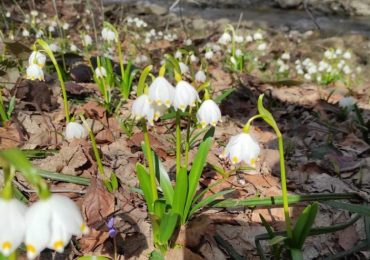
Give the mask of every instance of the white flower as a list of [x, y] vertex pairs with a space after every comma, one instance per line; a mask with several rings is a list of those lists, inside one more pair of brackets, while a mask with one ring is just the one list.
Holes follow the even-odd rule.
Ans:
[[262, 51], [266, 50], [267, 47], [267, 43], [263, 42], [264, 43], [259, 44], [257, 48], [259, 51]]
[[338, 101], [340, 102], [338, 103], [339, 107], [343, 108], [347, 108], [346, 109], [351, 107], [356, 104], [356, 100], [351, 96], [347, 96], [349, 97], [344, 97]]
[[256, 40], [262, 40], [263, 38], [263, 37], [262, 33], [258, 32], [256, 32], [255, 34], [254, 32], [253, 39]]
[[213, 55], [213, 51], [210, 50], [205, 53], [205, 57], [207, 60], [211, 60], [212, 59], [214, 54]]
[[281, 59], [286, 60], [290, 60], [290, 54], [286, 52], [282, 54]]
[[70, 50], [73, 52], [76, 52], [78, 48], [77, 47], [76, 45], [72, 43], [70, 46]]
[[65, 133], [65, 137], [67, 140], [78, 139], [84, 139], [87, 137], [88, 133], [84, 126], [76, 122], [69, 122], [66, 127]]
[[23, 28], [22, 35], [24, 37], [29, 37], [30, 34], [28, 30], [24, 29]]
[[334, 57], [334, 52], [330, 50], [326, 50], [324, 53], [324, 57], [328, 59], [333, 59]]
[[247, 35], [245, 39], [247, 43], [248, 42], [252, 42], [253, 41], [253, 37], [251, 35]]
[[205, 72], [203, 70], [199, 70], [195, 75], [195, 80], [199, 82], [203, 83], [205, 82], [207, 78]]
[[52, 52], [56, 52], [60, 50], [59, 46], [55, 43], [51, 43], [49, 46], [52, 51]]
[[307, 73], [304, 75], [304, 78], [309, 81], [312, 79], [311, 75]]
[[16, 199], [6, 200], [0, 198], [0, 231], [0, 253], [8, 257], [22, 242], [24, 238], [25, 228], [25, 224], [24, 217], [27, 209], [25, 205]]
[[107, 72], [105, 68], [101, 66], [99, 68], [98, 66], [95, 70], [96, 76], [98, 78], [102, 78], [107, 76]]
[[192, 106], [191, 107], [195, 106], [196, 101], [200, 100], [199, 99], [198, 93], [194, 87], [187, 82], [185, 81], [179, 81], [176, 86], [175, 91], [173, 103], [174, 108], [177, 110], [179, 109], [184, 112], [188, 106]]
[[88, 46], [92, 45], [92, 40], [91, 36], [86, 34], [85, 36], [84, 34], [83, 41], [84, 46]]
[[148, 95], [144, 94], [140, 96], [133, 102], [131, 113], [133, 115], [134, 119], [138, 121], [139, 120], [143, 118], [154, 117], [150, 115], [155, 113], [154, 112], [153, 109], [149, 101], [149, 99]]
[[54, 32], [55, 31], [55, 27], [51, 25], [48, 26], [48, 31], [50, 32]]
[[117, 41], [115, 32], [110, 29], [106, 27], [104, 28], [103, 28], [101, 33], [103, 40], [108, 41], [106, 42]]
[[226, 45], [231, 42], [232, 38], [230, 34], [226, 32], [224, 32], [219, 39], [218, 42], [219, 43], [223, 45]]
[[220, 51], [221, 50], [221, 46], [216, 44], [213, 44], [212, 46], [212, 50], [216, 52]]
[[41, 30], [39, 30], [37, 31], [35, 36], [37, 37], [35, 38], [41, 38], [44, 34], [45, 33]]
[[326, 70], [329, 66], [329, 65], [328, 63], [324, 61], [320, 61], [319, 64], [318, 71], [319, 71], [321, 72]]
[[339, 49], [336, 49], [335, 53], [336, 55], [340, 55], [344, 52], [342, 50], [338, 48]]
[[230, 62], [234, 65], [236, 65], [236, 63], [237, 63], [235, 58], [233, 57], [235, 56], [231, 56], [230, 58]]
[[74, 202], [68, 198], [60, 195], [53, 194], [48, 199], [39, 201], [35, 203], [30, 207], [25, 216], [26, 222], [25, 242], [27, 251], [27, 257], [30, 259], [34, 259], [43, 249], [48, 248], [55, 250], [58, 252], [63, 252], [65, 247], [73, 235], [79, 236], [88, 232], [88, 228], [83, 221], [80, 211]]
[[244, 40], [243, 36], [237, 35], [235, 37], [235, 42], [240, 43], [242, 43]]
[[189, 72], [189, 68], [185, 63], [181, 62], [179, 62], [179, 65], [181, 72], [182, 75], [187, 74]]
[[64, 23], [62, 27], [64, 30], [68, 30], [70, 26], [68, 23]]
[[351, 68], [347, 65], [346, 64], [343, 68], [343, 72], [348, 75], [349, 74], [352, 72]]
[[168, 108], [170, 107], [173, 101], [174, 91], [175, 93], [174, 87], [163, 77], [157, 77], [151, 84], [149, 88], [148, 94], [150, 103], [151, 102], [155, 102], [158, 106], [163, 105], [164, 105]]
[[186, 39], [184, 43], [186, 46], [190, 46], [192, 44], [192, 40], [190, 39]]
[[182, 52], [178, 50], [177, 50], [174, 56], [175, 56], [175, 58], [180, 60], [182, 57]]
[[29, 59], [29, 64], [35, 64], [39, 66], [41, 68], [43, 68], [45, 64], [46, 60], [46, 56], [40, 52], [38, 51], [33, 51], [30, 56]]
[[38, 16], [38, 11], [36, 10], [31, 10], [30, 14], [32, 14], [30, 15], [34, 17]]
[[44, 79], [44, 74], [42, 69], [36, 64], [33, 64], [29, 65], [26, 71], [26, 78], [32, 80], [39, 79], [37, 80], [43, 81]]
[[239, 57], [243, 55], [242, 51], [240, 49], [236, 49], [235, 54], [238, 58]]
[[254, 166], [260, 152], [260, 148], [257, 142], [252, 138], [250, 134], [242, 133], [235, 136], [231, 137], [221, 157], [226, 158], [230, 160], [232, 164], [237, 164], [243, 161], [247, 164], [253, 167]]
[[198, 57], [193, 54], [191, 54], [190, 59], [191, 62], [194, 63], [198, 63], [199, 59]]
[[5, 15], [7, 17], [5, 18], [10, 18], [11, 16], [11, 14], [8, 10]]
[[352, 56], [350, 52], [348, 51], [347, 51], [343, 54], [343, 58], [346, 59], [351, 59], [351, 55]]
[[221, 112], [217, 104], [212, 100], [205, 100], [201, 105], [196, 115], [197, 117], [198, 123], [200, 123], [202, 127], [203, 128], [210, 124], [211, 125], [215, 127], [217, 123], [217, 122], [221, 121]]

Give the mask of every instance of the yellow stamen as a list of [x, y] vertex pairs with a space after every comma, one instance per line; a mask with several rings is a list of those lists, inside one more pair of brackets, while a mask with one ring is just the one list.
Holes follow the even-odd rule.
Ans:
[[80, 230], [84, 233], [88, 231], [88, 228], [85, 223], [82, 223], [80, 227]]
[[252, 158], [250, 161], [250, 165], [254, 167], [256, 162], [256, 158]]
[[234, 156], [232, 159], [232, 163], [235, 164], [239, 162], [239, 160], [237, 156]]
[[56, 250], [60, 249], [64, 247], [64, 244], [62, 240], [58, 240], [53, 243], [53, 248]]
[[27, 252], [34, 254], [36, 253], [36, 250], [34, 246], [30, 244], [29, 243], [26, 247]]
[[4, 251], [9, 250], [12, 248], [12, 243], [8, 241], [5, 241], [4, 243], [3, 241], [2, 248]]
[[171, 101], [170, 100], [166, 100], [165, 102], [167, 107], [170, 107], [171, 103]]

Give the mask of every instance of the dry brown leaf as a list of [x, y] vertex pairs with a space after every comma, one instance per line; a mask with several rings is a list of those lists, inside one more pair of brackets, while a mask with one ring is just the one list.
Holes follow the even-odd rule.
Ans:
[[93, 178], [89, 187], [85, 195], [82, 205], [82, 210], [88, 225], [88, 226], [97, 225], [101, 224], [107, 217], [114, 213], [115, 205], [115, 198], [113, 194], [108, 192], [101, 181]]
[[109, 233], [104, 231], [98, 230], [91, 228], [90, 227], [90, 231], [88, 235], [84, 235], [80, 240], [81, 251], [85, 253], [89, 253], [91, 252], [97, 247], [105, 242], [109, 237]]

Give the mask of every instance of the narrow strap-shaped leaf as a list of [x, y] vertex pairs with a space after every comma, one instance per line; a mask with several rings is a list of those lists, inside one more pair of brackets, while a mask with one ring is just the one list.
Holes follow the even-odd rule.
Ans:
[[215, 103], [219, 104], [232, 93], [237, 89], [233, 88], [229, 88], [224, 90], [223, 89], [222, 93], [213, 99]]
[[137, 95], [138, 97], [144, 93], [145, 83], [146, 79], [153, 67], [154, 66], [150, 65], [146, 67], [145, 67], [142, 72], [139, 79], [138, 84], [137, 91]]
[[177, 213], [180, 217], [182, 221], [184, 217], [184, 208], [185, 208], [188, 191], [188, 177], [186, 168], [181, 168], [176, 178], [176, 184], [174, 192], [174, 197], [172, 206], [173, 212]]
[[318, 203], [314, 203], [306, 207], [300, 215], [297, 221], [293, 230], [293, 238], [291, 242], [291, 246], [292, 248], [301, 249], [307, 236], [309, 235], [310, 231], [315, 220], [316, 215], [318, 210]]
[[268, 240], [269, 245], [272, 246], [276, 245], [286, 240], [287, 238], [288, 237], [280, 236], [274, 236], [273, 238]]
[[199, 182], [199, 180], [206, 162], [206, 159], [212, 142], [212, 138], [208, 138], [207, 140], [203, 141], [200, 145], [198, 150], [195, 156], [192, 167], [190, 171], [189, 178], [189, 184], [187, 198], [184, 211], [184, 216], [183, 221], [188, 218], [188, 214], [190, 210]]
[[[171, 182], [167, 172], [159, 158], [155, 153], [153, 150], [152, 153], [153, 158], [156, 177], [161, 188], [164, 196], [167, 202], [167, 204], [172, 205], [174, 194], [174, 190]], [[142, 151], [144, 151], [144, 155], [146, 159], [148, 158], [146, 152], [145, 142], [142, 145]]]
[[210, 204], [219, 197], [232, 192], [235, 190], [223, 190], [225, 191], [221, 191], [207, 197], [199, 202], [194, 206], [192, 207], [188, 217], [190, 218], [193, 214], [201, 208], [206, 206]]
[[363, 216], [365, 216], [370, 217], [370, 206], [357, 204], [347, 203], [339, 201], [328, 201], [323, 203], [335, 208], [340, 209], [346, 210], [353, 213], [357, 213]]
[[159, 199], [154, 202], [154, 214], [160, 219], [162, 218], [166, 210], [166, 201], [162, 199]]
[[153, 212], [154, 208], [153, 203], [154, 203], [152, 195], [151, 186], [150, 177], [147, 170], [146, 169], [142, 164], [138, 163], [136, 166], [136, 170], [139, 181], [140, 187], [144, 194], [144, 197], [146, 201], [148, 208], [149, 212]]
[[168, 212], [170, 213], [165, 213], [162, 218], [161, 221], [159, 229], [159, 240], [161, 244], [167, 244], [169, 239], [170, 239], [177, 225], [179, 215], [173, 212]]

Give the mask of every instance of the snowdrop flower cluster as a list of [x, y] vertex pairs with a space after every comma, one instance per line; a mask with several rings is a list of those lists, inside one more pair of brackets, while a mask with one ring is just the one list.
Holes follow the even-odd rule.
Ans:
[[114, 31], [107, 27], [104, 27], [102, 30], [101, 34], [103, 39], [104, 40], [108, 42], [116, 42], [118, 40]]
[[277, 61], [278, 73], [285, 73], [289, 71], [289, 65], [282, 60], [283, 59], [278, 59]]
[[148, 26], [148, 24], [143, 20], [137, 17], [131, 18], [133, 17], [128, 17], [127, 20], [127, 24], [132, 25], [138, 28], [144, 28]]
[[165, 34], [161, 31], [158, 31], [158, 33], [155, 29], [151, 29], [150, 31], [145, 33], [145, 43], [148, 44], [154, 40], [158, 40], [163, 39], [171, 42], [177, 39], [179, 37], [174, 33], [170, 33]]
[[226, 158], [230, 160], [232, 164], [238, 164], [243, 162], [250, 166], [254, 167], [257, 159], [260, 152], [260, 148], [258, 143], [252, 138], [250, 134], [242, 132], [242, 133], [231, 137], [223, 152], [220, 157], [222, 158]]
[[0, 251], [3, 255], [8, 256], [16, 250], [20, 246], [22, 242], [26, 245], [27, 255], [27, 259], [34, 259], [42, 251], [47, 248], [54, 250], [58, 252], [63, 252], [65, 247], [68, 243], [73, 235], [78, 236], [88, 233], [88, 229], [84, 221], [78, 208], [74, 202], [68, 198], [60, 195], [51, 195], [49, 198], [36, 202], [28, 208], [16, 199], [5, 200], [0, 198], [0, 226], [1, 230], [0, 237]]
[[135, 63], [138, 64], [144, 64], [148, 62], [149, 60], [149, 58], [145, 55], [138, 55], [135, 59]]
[[29, 65], [27, 68], [26, 73], [26, 78], [32, 80], [33, 80], [37, 79], [41, 81], [44, 80], [44, 74], [42, 68], [44, 67], [46, 60], [46, 56], [40, 52], [38, 51], [33, 51], [30, 56], [28, 61]]
[[88, 133], [84, 126], [76, 122], [69, 122], [66, 127], [65, 134], [65, 136], [66, 140], [79, 139], [84, 139], [87, 137]]

